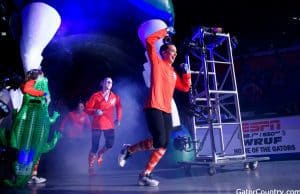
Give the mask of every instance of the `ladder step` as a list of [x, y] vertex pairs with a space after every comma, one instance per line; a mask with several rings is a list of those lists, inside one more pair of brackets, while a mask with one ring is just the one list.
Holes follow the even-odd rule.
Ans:
[[[195, 98], [195, 101], [205, 101], [206, 103], [207, 99], [208, 98], [202, 97], [204, 98]], [[217, 99], [215, 98], [210, 98], [211, 101], [215, 101]]]
[[215, 63], [219, 64], [217, 63], [222, 64], [233, 64], [231, 62], [219, 61], [210, 60], [206, 60], [207, 63]]
[[[203, 75], [205, 73], [203, 71], [199, 72], [201, 71], [191, 71], [191, 74], [199, 74], [199, 73]], [[208, 75], [214, 75], [217, 73], [213, 72], [208, 72]]]
[[[218, 128], [220, 128], [224, 125], [239, 125], [242, 123], [236, 122], [229, 122], [231, 123], [227, 122], [229, 123], [213, 123], [213, 127]], [[196, 125], [195, 126], [197, 130], [197, 128], [200, 129], [207, 129], [210, 127], [207, 125], [198, 125], [200, 126]]]
[[232, 91], [228, 90], [209, 90], [209, 93], [224, 94], [237, 94], [237, 91], [234, 91], [230, 90]]

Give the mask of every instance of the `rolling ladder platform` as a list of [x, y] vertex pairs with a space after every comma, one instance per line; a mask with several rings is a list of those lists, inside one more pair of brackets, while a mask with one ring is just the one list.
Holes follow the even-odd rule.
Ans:
[[194, 114], [193, 119], [193, 127], [192, 142], [194, 153], [194, 161], [180, 161], [179, 164], [183, 165], [185, 172], [189, 174], [192, 165], [203, 165], [208, 166], [208, 171], [209, 175], [215, 175], [217, 167], [223, 167], [229, 164], [244, 164], [244, 167], [252, 170], [256, 169], [258, 165], [258, 161], [269, 160], [269, 157], [247, 157], [245, 149], [242, 124], [237, 87], [232, 51], [232, 41], [229, 34], [216, 31], [213, 28], [199, 27], [192, 37], [190, 42], [187, 44], [188, 50], [186, 54], [186, 63], [190, 64], [192, 76], [192, 87], [190, 91], [190, 102], [192, 106]]

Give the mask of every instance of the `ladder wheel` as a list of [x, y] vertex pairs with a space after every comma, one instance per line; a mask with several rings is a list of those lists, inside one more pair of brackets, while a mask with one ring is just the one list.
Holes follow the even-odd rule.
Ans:
[[249, 163], [249, 167], [251, 170], [255, 170], [258, 166], [258, 161], [253, 161], [255, 162], [251, 162]]

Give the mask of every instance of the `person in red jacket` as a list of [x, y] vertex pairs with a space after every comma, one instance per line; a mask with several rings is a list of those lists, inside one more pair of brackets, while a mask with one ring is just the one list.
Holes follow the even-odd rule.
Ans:
[[86, 112], [84, 111], [85, 107], [84, 103], [83, 102], [79, 102], [75, 110], [68, 112], [68, 113], [64, 118], [61, 123], [60, 130], [62, 131], [63, 135], [70, 139], [79, 139], [85, 136], [84, 134], [91, 129], [91, 126], [90, 119]]
[[169, 140], [170, 132], [172, 128], [171, 105], [172, 96], [175, 88], [185, 92], [189, 91], [191, 83], [191, 75], [188, 69], [181, 77], [174, 71], [173, 64], [177, 54], [177, 50], [175, 45], [171, 43], [166, 43], [161, 46], [159, 52], [161, 56], [157, 52], [155, 44], [157, 41], [168, 36], [167, 29], [162, 29], [148, 36], [146, 40], [146, 48], [151, 64], [151, 84], [148, 97], [145, 106], [145, 111], [148, 128], [153, 138], [146, 139], [133, 145], [124, 145], [119, 155], [118, 160], [120, 166], [122, 167], [126, 164], [126, 159], [134, 153], [138, 151], [148, 150], [152, 150], [152, 153], [148, 162], [143, 172], [139, 176], [138, 181], [138, 185], [143, 186], [158, 186], [159, 182], [151, 177], [151, 174], [153, 170], [165, 153]]
[[[119, 126], [122, 116], [122, 108], [121, 104], [120, 97], [111, 91], [113, 83], [112, 79], [110, 77], [106, 77], [102, 82], [102, 90], [95, 93], [89, 99], [86, 104], [86, 111], [92, 118], [92, 144], [90, 152], [88, 157], [89, 171], [90, 176], [95, 174], [94, 168], [94, 164], [97, 159], [98, 165], [101, 165], [103, 161], [103, 154], [109, 149], [113, 147], [115, 135], [115, 129], [114, 131], [115, 126]], [[98, 151], [100, 137], [103, 132], [105, 139], [105, 145]], [[116, 119], [113, 117], [116, 109]]]

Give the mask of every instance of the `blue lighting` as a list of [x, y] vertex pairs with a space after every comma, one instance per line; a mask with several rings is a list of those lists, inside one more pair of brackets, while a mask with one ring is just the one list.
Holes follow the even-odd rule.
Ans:
[[19, 151], [18, 159], [18, 163], [21, 164], [27, 165], [33, 161], [33, 159], [35, 151], [31, 149], [32, 150], [25, 150], [23, 149]]

